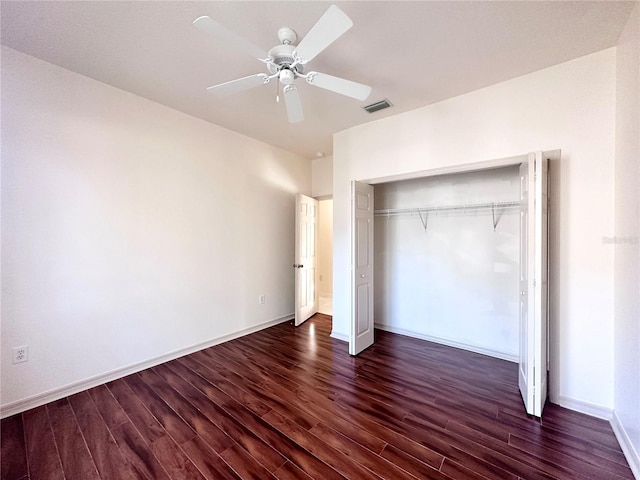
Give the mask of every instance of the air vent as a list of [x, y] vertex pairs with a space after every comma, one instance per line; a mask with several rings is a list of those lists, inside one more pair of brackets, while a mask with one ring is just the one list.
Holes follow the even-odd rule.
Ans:
[[376, 112], [380, 110], [385, 109], [393, 105], [386, 99], [382, 100], [374, 103], [367, 106], [363, 107], [367, 112], [372, 113]]

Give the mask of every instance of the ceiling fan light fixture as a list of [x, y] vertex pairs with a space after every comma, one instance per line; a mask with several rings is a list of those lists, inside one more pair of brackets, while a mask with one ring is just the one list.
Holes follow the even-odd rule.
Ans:
[[290, 85], [294, 82], [295, 76], [294, 72], [287, 68], [285, 68], [281, 70], [279, 74], [279, 78], [280, 82], [284, 85]]

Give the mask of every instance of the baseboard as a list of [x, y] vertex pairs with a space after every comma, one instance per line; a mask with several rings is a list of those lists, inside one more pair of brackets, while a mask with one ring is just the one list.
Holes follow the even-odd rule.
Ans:
[[635, 448], [625, 429], [614, 410], [610, 422], [615, 435], [626, 458], [633, 474], [636, 479], [640, 480], [640, 454]]
[[554, 403], [562, 407], [581, 413], [594, 417], [610, 421], [613, 415], [613, 411], [611, 408], [605, 407], [587, 402], [560, 395]]
[[383, 324], [375, 323], [375, 328], [385, 331], [428, 341], [481, 354], [490, 356], [508, 361], [517, 363], [519, 360], [518, 356], [492, 350], [439, 337], [435, 337], [428, 335], [403, 329]]
[[24, 399], [0, 406], [0, 418], [4, 418], [86, 390], [140, 371], [210, 347], [222, 343], [268, 328], [293, 319], [295, 315], [292, 313], [233, 333], [212, 339], [147, 360], [101, 374], [29, 397]]
[[330, 337], [346, 342], [349, 342], [349, 336], [335, 331], [332, 331], [330, 335]]

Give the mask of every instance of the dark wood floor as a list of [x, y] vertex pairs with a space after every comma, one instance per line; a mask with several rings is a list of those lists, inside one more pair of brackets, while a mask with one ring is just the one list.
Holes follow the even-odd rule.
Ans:
[[6, 480], [29, 479], [229, 479], [234, 478], [323, 479], [345, 478], [428, 479], [633, 479], [632, 475], [608, 423], [548, 404], [541, 422], [526, 416], [516, 387], [516, 364], [411, 338], [377, 331], [377, 344], [356, 358], [348, 356], [346, 344], [330, 338], [330, 318], [318, 315], [297, 328], [287, 323], [211, 348], [2, 420], [1, 479]]

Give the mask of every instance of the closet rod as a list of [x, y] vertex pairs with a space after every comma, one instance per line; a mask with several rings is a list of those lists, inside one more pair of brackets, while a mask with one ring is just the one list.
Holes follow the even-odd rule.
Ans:
[[431, 206], [407, 208], [387, 209], [378, 209], [373, 212], [377, 216], [389, 216], [407, 214], [439, 212], [458, 211], [470, 211], [504, 209], [510, 209], [521, 206], [519, 201], [507, 201], [505, 202], [494, 202], [441, 206], [435, 205]]

